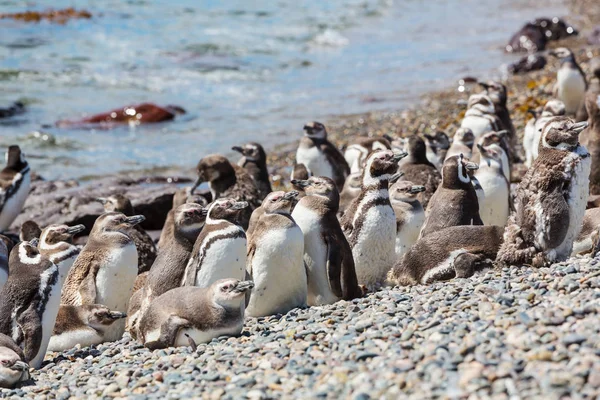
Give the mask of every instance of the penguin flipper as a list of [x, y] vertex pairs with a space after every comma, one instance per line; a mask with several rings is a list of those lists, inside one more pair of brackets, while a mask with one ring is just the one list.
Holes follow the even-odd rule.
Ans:
[[38, 314], [34, 306], [30, 306], [29, 309], [22, 314], [19, 319], [19, 325], [21, 328], [23, 336], [23, 353], [27, 362], [31, 362], [37, 355], [40, 349], [42, 338], [42, 323]]
[[79, 286], [79, 294], [80, 304], [76, 305], [96, 304], [96, 289], [95, 274], [89, 273], [81, 282]]
[[171, 315], [161, 326], [160, 331], [160, 335], [157, 340], [153, 341], [147, 342], [143, 345], [151, 350], [154, 350], [169, 347], [173, 347], [178, 334], [180, 329], [184, 328], [190, 325], [189, 321], [183, 318], [179, 317], [175, 315]]
[[323, 234], [323, 239], [327, 247], [326, 260], [326, 269], [328, 278], [329, 286], [334, 295], [341, 298], [343, 295], [341, 284], [341, 278], [342, 256], [338, 246], [331, 242], [327, 236]]

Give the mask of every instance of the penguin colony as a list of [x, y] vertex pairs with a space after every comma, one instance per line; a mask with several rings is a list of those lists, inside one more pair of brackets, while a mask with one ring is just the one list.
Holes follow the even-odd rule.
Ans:
[[[177, 191], [157, 246], [140, 225], [145, 218], [137, 213], [124, 194], [97, 199], [106, 210], [95, 222], [84, 247], [73, 245], [73, 237], [85, 229], [84, 225], [39, 227], [33, 220], [22, 224], [18, 241], [0, 234], [0, 387], [11, 387], [29, 378], [30, 368], [41, 368], [45, 353], [121, 339], [125, 331], [150, 349], [198, 344], [223, 335], [239, 335], [247, 318], [287, 313], [292, 308], [323, 305], [358, 298], [385, 285], [412, 285], [472, 276], [477, 271], [497, 265], [529, 265], [540, 268], [577, 254], [594, 253], [600, 248], [600, 208], [586, 209], [590, 194], [600, 196], [600, 64], [593, 68], [590, 87], [572, 52], [562, 47], [551, 52], [561, 60], [554, 96], [541, 110], [530, 110], [533, 117], [525, 128], [523, 144], [519, 143], [507, 107], [506, 86], [494, 81], [480, 82], [483, 91], [470, 96], [465, 116], [452, 141], [445, 132], [404, 138], [361, 138], [348, 145], [344, 153], [328, 140], [327, 128], [317, 121], [305, 124], [290, 179], [294, 191], [272, 191], [264, 148], [256, 141], [231, 148], [242, 156], [236, 165], [220, 154], [209, 155], [199, 160], [195, 185]], [[5, 167], [0, 173], [0, 232], [6, 232], [20, 212], [30, 191], [30, 168], [18, 145], [8, 147]], [[512, 165], [519, 162], [521, 144], [527, 171], [511, 194]], [[194, 192], [205, 182], [210, 190], [210, 201]]]

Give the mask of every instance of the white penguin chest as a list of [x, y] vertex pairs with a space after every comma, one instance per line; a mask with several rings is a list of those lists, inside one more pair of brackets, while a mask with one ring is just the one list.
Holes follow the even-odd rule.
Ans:
[[492, 225], [505, 226], [509, 213], [509, 188], [505, 177], [495, 172], [484, 169], [480, 169], [476, 175], [484, 193], [484, 197], [480, 200], [479, 209], [480, 216], [485, 225]]
[[230, 227], [207, 235], [203, 243], [195, 257], [201, 259], [201, 263], [196, 273], [196, 280], [193, 286], [203, 287], [207, 287], [219, 279], [233, 278], [243, 280], [245, 276], [246, 251], [247, 249], [245, 236], [239, 237], [232, 237], [213, 240], [214, 237], [222, 235], [234, 234], [242, 229], [232, 224]]
[[62, 332], [61, 334], [52, 336], [49, 342], [48, 351], [58, 352], [67, 350], [79, 345], [83, 347], [89, 346], [93, 344], [99, 344], [103, 342], [103, 338], [95, 329], [90, 328]]
[[96, 303], [103, 304], [113, 311], [117, 311], [126, 312], [132, 292], [138, 269], [138, 255], [135, 245], [132, 243], [120, 248], [111, 250], [107, 255], [107, 259], [103, 263], [99, 269], [96, 278]]
[[403, 254], [417, 241], [422, 227], [425, 221], [425, 216], [424, 211], [421, 209], [415, 212], [403, 212], [403, 223], [399, 228], [396, 235], [396, 260]]
[[17, 192], [7, 199], [4, 204], [0, 213], [0, 232], [8, 229], [12, 223], [21, 211], [29, 193], [31, 181], [30, 172], [26, 172], [23, 177]]
[[466, 115], [461, 124], [461, 128], [467, 128], [471, 129], [475, 137], [475, 142], [482, 135], [485, 133], [493, 130], [493, 127], [489, 119], [482, 116], [474, 115]]
[[299, 147], [297, 151], [296, 158], [297, 163], [302, 163], [316, 176], [323, 176], [333, 178], [333, 168], [326, 156], [316, 145], [309, 148]]
[[33, 360], [30, 361], [30, 365], [36, 369], [40, 367], [44, 359], [46, 352], [54, 327], [58, 313], [60, 302], [62, 283], [57, 281], [52, 287], [48, 296], [44, 311], [41, 317], [42, 331], [42, 339], [38, 351]]
[[566, 112], [570, 114], [575, 113], [583, 99], [585, 92], [585, 82], [578, 70], [570, 68], [562, 68], [557, 71], [558, 94], [559, 99], [564, 102]]

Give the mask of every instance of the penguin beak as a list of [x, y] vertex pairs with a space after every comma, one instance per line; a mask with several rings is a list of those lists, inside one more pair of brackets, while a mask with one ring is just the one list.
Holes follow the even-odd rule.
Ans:
[[425, 191], [425, 186], [419, 185], [413, 185], [412, 187], [411, 185], [410, 192], [412, 194], [416, 194]]
[[79, 224], [77, 225], [68, 227], [67, 229], [67, 233], [70, 235], [74, 235], [78, 233], [82, 232], [85, 230], [85, 226], [83, 224]]
[[314, 126], [311, 124], [308, 124], [304, 125], [303, 129], [306, 133], [308, 135], [312, 134], [313, 130], [314, 130]]
[[18, 360], [18, 361], [15, 362], [11, 367], [12, 370], [21, 371], [28, 371], [30, 366], [26, 362]]
[[245, 208], [248, 207], [249, 203], [245, 201], [238, 201], [240, 202], [235, 202], [230, 208], [230, 209], [235, 210], [240, 210]]
[[289, 200], [294, 199], [298, 196], [299, 192], [297, 191], [290, 191], [286, 193], [285, 194], [283, 197], [284, 199]]
[[472, 162], [468, 162], [465, 164], [465, 168], [468, 170], [477, 170], [479, 168], [477, 163]]
[[243, 156], [244, 154], [244, 149], [242, 147], [238, 146], [233, 146], [231, 149], [234, 151], [241, 153]]
[[394, 174], [393, 174], [390, 179], [390, 182], [393, 183], [394, 183], [400, 179], [404, 174], [403, 172], [399, 172]]
[[246, 292], [253, 289], [255, 285], [253, 281], [241, 281], [237, 283], [237, 285], [231, 290], [240, 293]]
[[497, 136], [502, 138], [506, 136], [508, 133], [508, 131], [506, 130], [500, 130], [502, 131], [498, 131], [494, 134]]
[[580, 122], [573, 125], [570, 130], [575, 132], [578, 134], [584, 130], [588, 125], [588, 121], [582, 121], [584, 122]]
[[477, 147], [482, 155], [488, 154], [487, 153], [487, 151], [482, 145], [478, 143], [477, 146]]
[[190, 195], [193, 195], [197, 187], [201, 185], [204, 181], [204, 179], [202, 175], [199, 175], [198, 177], [192, 186], [190, 190]]
[[109, 314], [109, 318], [113, 320], [117, 320], [119, 319], [126, 318], [127, 317], [126, 313], [114, 311], [111, 311]]
[[33, 247], [37, 247], [39, 243], [39, 238], [34, 238], [29, 241], [29, 245]]
[[406, 157], [407, 155], [408, 157], [408, 153], [404, 151], [400, 151], [402, 152], [395, 152], [392, 158], [392, 161], [397, 162]]
[[99, 197], [95, 199], [95, 201], [100, 202], [102, 204], [106, 204], [108, 200], [108, 199], [103, 197]]
[[382, 137], [390, 142], [390, 143], [394, 141], [393, 140], [392, 136], [391, 136], [388, 134], [383, 134]]
[[143, 215], [134, 215], [136, 216], [127, 217], [125, 220], [126, 223], [131, 225], [133, 226], [138, 224], [142, 222], [146, 219]]
[[308, 180], [291, 180], [291, 184], [297, 187], [304, 188], [310, 186], [310, 181]]

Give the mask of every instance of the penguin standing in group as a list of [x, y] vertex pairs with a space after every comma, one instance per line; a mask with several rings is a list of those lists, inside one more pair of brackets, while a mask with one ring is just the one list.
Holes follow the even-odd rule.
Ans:
[[557, 81], [553, 89], [553, 96], [564, 103], [567, 115], [575, 115], [584, 99], [587, 88], [587, 81], [584, 73], [577, 62], [573, 53], [567, 48], [561, 47], [550, 51], [549, 54], [559, 59], [561, 64], [557, 72]]
[[[382, 285], [389, 270], [394, 264], [396, 257], [395, 249], [396, 233], [396, 217], [390, 202], [389, 191], [389, 182], [398, 169], [398, 161], [407, 156], [407, 153], [395, 153], [390, 150], [373, 152], [367, 160], [362, 178], [360, 195], [349, 205], [341, 220], [341, 225], [351, 247], [359, 284], [366, 286], [370, 290], [375, 290]], [[423, 144], [422, 155], [425, 156], [425, 149]]]
[[581, 133], [579, 138], [581, 144], [587, 149], [590, 154], [591, 158], [590, 185], [590, 195], [600, 195], [600, 94], [588, 93], [586, 96], [585, 103], [588, 116], [588, 126]]
[[437, 189], [441, 181], [441, 177], [440, 173], [434, 165], [427, 159], [426, 152], [426, 147], [424, 141], [417, 135], [413, 135], [405, 139], [404, 151], [408, 152], [408, 156], [404, 157], [399, 164], [398, 172], [403, 175], [400, 179], [409, 181], [416, 185], [424, 186], [426, 189], [418, 194], [418, 199], [424, 208], [427, 209], [431, 197]]
[[429, 134], [425, 133], [424, 137], [426, 141], [427, 150], [426, 154], [429, 161], [440, 171], [446, 158], [447, 151], [450, 147], [450, 140], [445, 132], [441, 131], [437, 131], [433, 134]]
[[499, 121], [499, 130], [506, 130], [508, 142], [511, 150], [510, 153], [514, 153], [514, 148], [516, 144], [516, 131], [511, 119], [507, 104], [508, 99], [506, 86], [499, 82], [491, 80], [486, 82], [479, 81], [478, 84], [484, 89], [484, 93], [490, 97], [494, 105], [495, 113]]
[[309, 306], [332, 304], [342, 299], [347, 300], [362, 297], [364, 291], [358, 284], [352, 252], [347, 240], [342, 231], [337, 216], [339, 205], [339, 193], [334, 181], [325, 177], [312, 177], [307, 180], [297, 181], [292, 181], [293, 186], [302, 188], [306, 194], [298, 203], [292, 213], [292, 217], [303, 232], [304, 240], [304, 262], [306, 263], [308, 288], [307, 301]]
[[470, 159], [472, 154], [475, 138], [475, 137], [471, 129], [467, 128], [459, 128], [453, 137], [452, 143], [446, 154], [446, 159], [455, 156], [462, 154], [466, 158]]
[[511, 178], [511, 159], [510, 146], [506, 138], [507, 131], [504, 130], [495, 132], [494, 131], [488, 132], [481, 136], [477, 142], [471, 157], [470, 160], [479, 165], [481, 155], [479, 151], [481, 145], [486, 148], [492, 148], [496, 150], [500, 157], [500, 161], [502, 166], [502, 170], [508, 182], [510, 182]]
[[470, 176], [471, 172], [478, 168], [477, 164], [468, 161], [461, 155], [448, 158], [445, 162], [442, 172], [442, 182], [431, 199], [430, 204], [426, 211], [426, 219], [420, 234], [421, 238], [429, 234], [451, 226], [464, 225], [483, 225], [479, 212], [479, 207], [477, 195]]
[[387, 138], [381, 137], [382, 138], [374, 137], [360, 137], [347, 147], [344, 153], [344, 157], [347, 163], [350, 167], [350, 173], [358, 173], [362, 171], [362, 167], [368, 156], [373, 151], [391, 149], [391, 143]]
[[167, 214], [157, 246], [158, 253], [162, 249], [165, 244], [169, 241], [172, 236], [175, 229], [175, 221], [174, 216], [177, 208], [186, 203], [195, 203], [203, 207], [208, 205], [208, 201], [202, 196], [198, 194], [191, 194], [191, 187], [179, 188], [175, 193], [174, 192], [172, 207]]
[[470, 96], [468, 100], [468, 107], [464, 117], [461, 123], [461, 128], [469, 128], [473, 132], [476, 141], [484, 133], [491, 131], [499, 131], [500, 121], [496, 115], [494, 105], [490, 97], [483, 93], [478, 93]]
[[302, 163], [312, 172], [314, 176], [322, 176], [332, 178], [341, 192], [346, 178], [350, 173], [350, 167], [342, 154], [327, 138], [327, 132], [325, 126], [318, 122], [309, 122], [304, 127], [305, 134], [300, 141], [296, 154], [296, 163]]
[[523, 144], [526, 154], [526, 166], [530, 168], [534, 160], [538, 157], [539, 145], [542, 134], [542, 131], [547, 122], [557, 116], [564, 116], [566, 112], [565, 104], [559, 100], [552, 99], [547, 102], [544, 107], [540, 116], [533, 120], [533, 130], [529, 126], [529, 121], [526, 127], [523, 140]]
[[[594, 57], [590, 62], [590, 68], [592, 75], [592, 77], [589, 83], [585, 98], [592, 96], [600, 97], [600, 57]], [[585, 101], [581, 105], [578, 111], [576, 120], [579, 122], [588, 120], [588, 114], [586, 106]]]
[[579, 135], [588, 122], [576, 123], [568, 117], [555, 117], [547, 123], [543, 130], [539, 155], [518, 186], [515, 204], [516, 212], [511, 213], [504, 235], [504, 242], [501, 247], [496, 260], [500, 265], [531, 265], [541, 267], [567, 259], [571, 253], [574, 241], [580, 231], [589, 194], [589, 179], [591, 164], [591, 157], [585, 148], [579, 144]]
[[[135, 242], [126, 234], [131, 231], [131, 227], [142, 222], [145, 218], [141, 215], [127, 217], [123, 213], [111, 212], [102, 215], [96, 220], [86, 244], [77, 258], [68, 276], [63, 289], [61, 303], [68, 305], [80, 305], [101, 304], [106, 306], [113, 311], [126, 312], [129, 304], [138, 271], [138, 257]], [[106, 334], [106, 341], [113, 341], [121, 338], [125, 329], [125, 321], [121, 320], [113, 324]]]
[[12, 338], [4, 334], [0, 333], [0, 388], [14, 388], [18, 383], [26, 381], [30, 379], [29, 366], [26, 361], [22, 349], [16, 344]]
[[235, 146], [231, 149], [239, 153], [243, 156], [238, 162], [238, 166], [244, 168], [254, 180], [258, 191], [259, 200], [263, 200], [272, 190], [267, 167], [267, 157], [263, 147], [259, 143], [251, 142], [241, 146]]
[[390, 201], [396, 217], [396, 240], [395, 244], [396, 256], [397, 260], [417, 241], [420, 231], [425, 220], [425, 215], [423, 207], [417, 198], [419, 193], [425, 190], [425, 186], [413, 185], [412, 182], [400, 180], [392, 185], [389, 190], [390, 194]]
[[61, 294], [62, 281], [59, 275], [59, 268], [47, 258], [42, 255], [35, 246], [37, 240], [30, 242], [20, 242], [10, 255], [9, 264], [10, 274], [6, 283], [0, 291], [0, 333], [10, 336], [19, 347], [23, 349], [25, 359], [31, 367], [37, 369], [41, 367], [54, 326], [59, 309]]
[[254, 317], [261, 317], [280, 313], [284, 314], [294, 308], [306, 306], [307, 297], [307, 275], [303, 259], [304, 251], [304, 237], [302, 231], [290, 215], [293, 202], [299, 192], [293, 191], [287, 193], [279, 191], [269, 194], [263, 202], [264, 213], [259, 219], [252, 235], [248, 237], [247, 270], [255, 285], [246, 310], [247, 315]]
[[482, 188], [484, 195], [482, 199], [478, 199], [479, 205], [479, 213], [484, 225], [494, 225], [504, 227], [508, 219], [510, 207], [510, 184], [503, 172], [501, 149], [495, 148], [491, 146], [486, 147], [478, 144], [480, 156], [479, 166], [474, 175]]
[[6, 167], [0, 171], [0, 232], [6, 231], [20, 213], [29, 193], [31, 182], [31, 177], [30, 168], [19, 146], [13, 145], [8, 148], [6, 155]]

